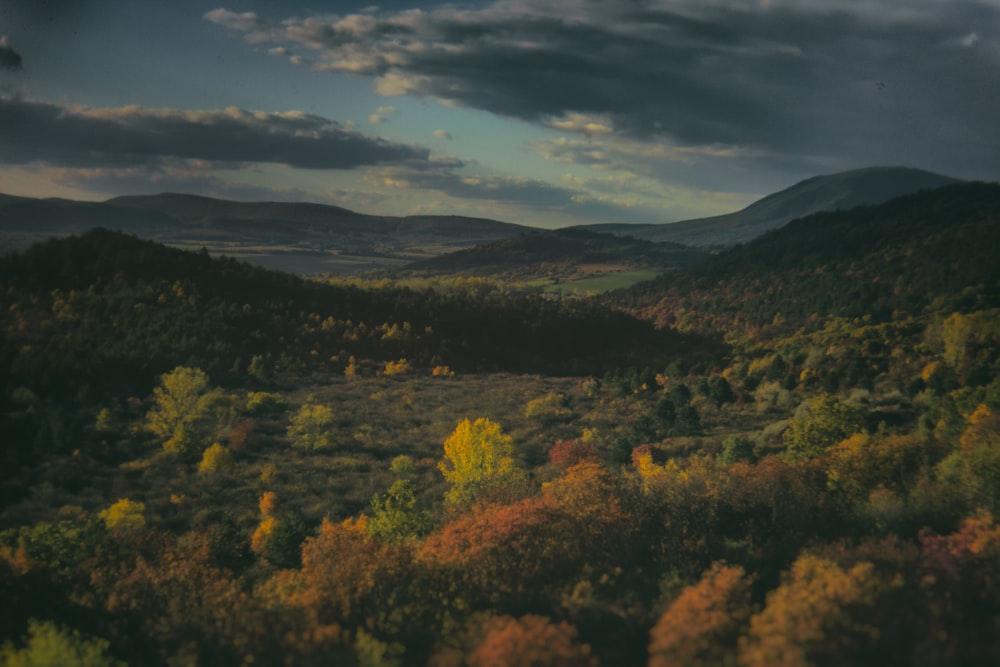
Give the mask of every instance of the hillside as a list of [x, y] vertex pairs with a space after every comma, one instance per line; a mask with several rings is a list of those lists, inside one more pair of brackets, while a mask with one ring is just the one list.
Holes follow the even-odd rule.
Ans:
[[492, 220], [451, 216], [390, 217], [366, 215], [335, 206], [301, 203], [261, 202], [237, 202], [198, 196], [168, 193], [159, 195], [118, 197], [104, 202], [80, 202], [56, 199], [0, 198], [0, 243], [4, 248], [23, 248], [40, 239], [81, 233], [96, 227], [117, 230], [178, 247], [196, 249], [205, 247], [213, 254], [226, 254], [263, 266], [304, 274], [329, 272], [348, 273], [374, 268], [389, 268], [483, 242], [515, 236], [528, 228]]
[[942, 310], [975, 304], [981, 307], [1000, 307], [1000, 201], [1000, 184], [959, 184], [900, 198], [877, 206], [809, 216], [717, 256], [684, 275], [666, 276], [637, 287], [627, 296], [660, 311], [661, 322], [672, 319], [673, 303], [698, 304], [698, 318], [705, 318], [708, 329], [713, 315], [746, 318], [748, 325], [767, 325], [779, 315], [792, 328], [813, 316], [868, 317], [878, 322], [921, 313], [931, 307]]
[[897, 167], [875, 167], [810, 178], [782, 191], [769, 195], [740, 211], [724, 215], [660, 225], [600, 225], [589, 227], [598, 231], [626, 234], [654, 241], [679, 243], [696, 247], [728, 246], [749, 241], [772, 229], [778, 228], [794, 219], [820, 212], [829, 212], [879, 204], [904, 195], [957, 183], [955, 179], [920, 170]]
[[639, 271], [663, 272], [694, 266], [708, 256], [703, 251], [670, 243], [659, 243], [579, 229], [528, 232], [512, 238], [487, 243], [408, 265], [397, 275], [454, 275], [492, 277], [524, 282], [545, 280], [557, 283], [571, 283], [576, 280]]
[[[845, 212], [816, 214], [637, 288], [596, 298], [534, 297], [494, 280], [450, 277], [416, 290], [387, 279], [367, 288], [360, 279], [319, 282], [103, 230], [40, 244], [0, 261], [0, 658], [61, 650], [57, 664], [72, 664], [83, 649], [135, 665], [357, 664], [493, 664], [500, 650], [509, 664], [720, 664], [773, 665], [792, 655], [804, 664], [993, 665], [1000, 656], [995, 630], [1000, 607], [1000, 312], [1000, 185], [961, 184]], [[596, 250], [606, 238], [578, 232], [512, 242], [511, 258], [537, 260]]]

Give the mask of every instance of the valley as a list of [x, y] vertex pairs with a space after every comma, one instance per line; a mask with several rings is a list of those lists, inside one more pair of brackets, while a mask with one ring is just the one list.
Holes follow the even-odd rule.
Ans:
[[[108, 229], [62, 234], [0, 259], [0, 457], [0, 581], [5, 601], [0, 626], [14, 629], [40, 617], [81, 631], [74, 644], [131, 664], [353, 664], [363, 665], [466, 664], [495, 638], [521, 638], [540, 664], [771, 664], [797, 650], [812, 664], [989, 664], [998, 654], [992, 628], [1000, 612], [995, 572], [1000, 556], [1000, 274], [1000, 185], [962, 182], [858, 208], [814, 213], [732, 248], [707, 250], [583, 230], [523, 231], [404, 265], [397, 247], [392, 272], [308, 278], [214, 255], [219, 246], [192, 251]], [[397, 238], [415, 224], [447, 238], [444, 221], [389, 221]], [[472, 221], [475, 234], [509, 234], [499, 222]], [[172, 217], [207, 203], [169, 198]], [[232, 245], [278, 258], [275, 245]], [[320, 225], [307, 244], [335, 237]], [[206, 239], [244, 234], [243, 223]], [[285, 245], [295, 266], [305, 246]]]

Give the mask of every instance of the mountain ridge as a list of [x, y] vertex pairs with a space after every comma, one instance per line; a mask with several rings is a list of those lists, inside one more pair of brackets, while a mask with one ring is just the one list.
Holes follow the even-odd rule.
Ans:
[[778, 192], [766, 196], [737, 212], [671, 223], [635, 226], [627, 225], [599, 225], [581, 227], [610, 233], [623, 234], [654, 241], [668, 241], [700, 247], [729, 246], [749, 241], [766, 232], [780, 227], [795, 219], [824, 211], [845, 210], [861, 206], [876, 205], [900, 196], [961, 182], [957, 179], [923, 170], [905, 167], [870, 167], [825, 175], [813, 176]]

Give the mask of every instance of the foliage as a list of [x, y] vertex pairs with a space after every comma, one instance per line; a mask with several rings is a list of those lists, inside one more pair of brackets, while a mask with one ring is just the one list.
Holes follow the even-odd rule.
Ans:
[[162, 439], [175, 437], [179, 429], [190, 425], [202, 415], [206, 409], [206, 396], [210, 389], [208, 377], [204, 372], [196, 368], [178, 367], [169, 373], [162, 375], [160, 384], [153, 392], [154, 406], [147, 415], [146, 424], [147, 429]]
[[503, 432], [500, 425], [485, 418], [480, 418], [472, 423], [468, 418], [459, 423], [453, 432], [444, 442], [444, 460], [437, 466], [451, 486], [446, 495], [446, 501], [453, 505], [467, 505], [479, 497], [493, 497], [509, 490], [521, 481], [522, 473], [514, 459], [516, 451], [511, 437]]
[[368, 520], [367, 527], [371, 534], [386, 542], [398, 542], [419, 537], [429, 532], [430, 518], [426, 512], [417, 508], [417, 501], [412, 484], [407, 480], [396, 480], [385, 494], [377, 495], [372, 499], [372, 517]]
[[245, 409], [252, 414], [266, 414], [278, 412], [287, 407], [287, 400], [280, 394], [270, 392], [252, 391], [247, 393], [246, 398]]
[[9, 641], [0, 648], [0, 665], [7, 667], [65, 667], [71, 665], [75, 667], [124, 667], [125, 663], [116, 660], [108, 654], [110, 643], [106, 640], [89, 638], [74, 630], [65, 629], [50, 622], [42, 622], [31, 619], [28, 625], [28, 638], [24, 648], [17, 648]]
[[146, 508], [144, 503], [131, 500], [127, 498], [122, 498], [99, 513], [99, 517], [103, 520], [107, 528], [117, 530], [132, 530], [141, 528], [146, 524], [145, 514]]
[[291, 417], [287, 432], [294, 445], [306, 451], [315, 451], [330, 447], [334, 444], [331, 428], [335, 420], [333, 410], [328, 406], [315, 403], [306, 403]]
[[751, 601], [751, 582], [742, 568], [716, 563], [694, 585], [686, 587], [661, 616], [650, 633], [649, 667], [666, 667], [676, 665], [718, 665], [735, 664], [738, 640], [748, 627], [753, 608]]
[[798, 459], [807, 459], [817, 456], [831, 446], [847, 437], [860, 431], [863, 427], [862, 412], [833, 395], [821, 395], [809, 401], [804, 412], [793, 419], [783, 437], [789, 456]]
[[476, 667], [513, 667], [517, 666], [534, 667], [597, 667], [597, 658], [591, 655], [590, 646], [577, 642], [578, 630], [565, 622], [555, 623], [543, 616], [527, 615], [520, 618], [496, 617], [487, 620], [482, 627], [483, 638], [470, 656], [469, 663]]
[[214, 443], [204, 451], [202, 458], [198, 465], [197, 469], [199, 473], [209, 473], [223, 471], [227, 470], [233, 467], [234, 463], [232, 452], [227, 448], [218, 443]]

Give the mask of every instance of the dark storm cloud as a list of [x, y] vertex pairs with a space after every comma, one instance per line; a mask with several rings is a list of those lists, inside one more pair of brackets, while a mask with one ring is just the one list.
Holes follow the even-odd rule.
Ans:
[[297, 53], [308, 52], [312, 68], [374, 75], [381, 93], [420, 95], [546, 125], [571, 113], [602, 114], [611, 120], [617, 134], [635, 139], [665, 139], [683, 146], [732, 144], [776, 156], [801, 155], [879, 163], [940, 161], [944, 170], [1000, 170], [1000, 137], [994, 122], [1000, 115], [1000, 6], [994, 0], [916, 1], [901, 3], [895, 0], [803, 2], [788, 0], [749, 2], [694, 0], [611, 2], [592, 0], [501, 0], [477, 9], [443, 8], [271, 20], [221, 9], [206, 14], [207, 19], [244, 34], [250, 43], [290, 48]]
[[22, 56], [12, 47], [9, 44], [8, 37], [5, 35], [0, 37], [0, 69], [21, 69], [22, 65]]
[[371, 165], [428, 160], [428, 150], [361, 135], [325, 118], [299, 112], [270, 113], [233, 108], [209, 111], [187, 111], [133, 107], [102, 109], [62, 106], [10, 97], [0, 97], [0, 163], [14, 164], [43, 163], [62, 166], [123, 167], [155, 164], [169, 158], [210, 161], [220, 163], [274, 163], [309, 169], [348, 169]]

